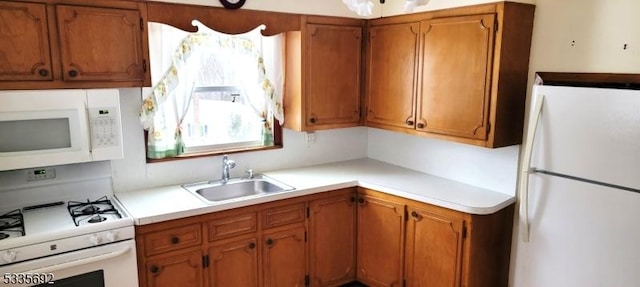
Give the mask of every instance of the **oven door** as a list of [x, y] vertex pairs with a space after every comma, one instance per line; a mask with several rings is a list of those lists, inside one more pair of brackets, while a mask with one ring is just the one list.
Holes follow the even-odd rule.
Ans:
[[42, 286], [87, 287], [111, 287], [138, 286], [138, 282], [135, 245], [134, 239], [120, 242], [81, 250], [28, 261], [0, 268], [2, 277], [0, 282], [7, 286]]

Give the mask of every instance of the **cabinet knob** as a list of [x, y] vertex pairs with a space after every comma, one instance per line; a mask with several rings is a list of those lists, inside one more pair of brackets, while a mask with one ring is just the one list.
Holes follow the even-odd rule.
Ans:
[[159, 267], [155, 265], [152, 265], [150, 268], [150, 272], [154, 274], [158, 274], [159, 270]]
[[360, 198], [359, 197], [358, 202], [362, 204], [365, 203], [365, 199], [364, 198]]
[[416, 211], [412, 211], [411, 214], [412, 217], [419, 220], [420, 219], [423, 217], [418, 213]]
[[418, 123], [417, 126], [417, 128], [422, 129], [426, 126], [422, 123]]
[[317, 121], [318, 120], [314, 117], [313, 117], [309, 119], [310, 123], [315, 124]]
[[78, 72], [75, 70], [70, 70], [68, 73], [68, 74], [70, 77], [74, 77], [78, 76]]
[[412, 126], [414, 125], [414, 121], [412, 120], [407, 120], [406, 123], [407, 125]]
[[174, 235], [171, 239], [171, 243], [174, 244], [178, 244], [180, 241], [179, 237], [175, 236]]
[[350, 202], [354, 203], [356, 201], [356, 197], [355, 196], [351, 196], [350, 198]]
[[40, 69], [38, 72], [40, 76], [41, 76], [45, 77], [49, 75], [49, 71], [46, 69]]
[[250, 248], [248, 249], [253, 249], [257, 246], [256, 245], [254, 242], [250, 242], [248, 247]]
[[274, 245], [272, 244], [274, 243], [273, 239], [269, 238], [267, 238], [265, 242], [268, 246]]

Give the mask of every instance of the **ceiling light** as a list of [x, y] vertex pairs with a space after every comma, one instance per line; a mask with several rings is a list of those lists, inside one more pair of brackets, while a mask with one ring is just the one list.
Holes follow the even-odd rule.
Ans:
[[[373, 12], [374, 4], [372, 0], [343, 0], [343, 3], [353, 12], [361, 16], [370, 16]], [[410, 13], [414, 11], [415, 7], [425, 5], [431, 0], [405, 0], [404, 9], [405, 13]], [[385, 4], [385, 0], [380, 0], [380, 4]]]

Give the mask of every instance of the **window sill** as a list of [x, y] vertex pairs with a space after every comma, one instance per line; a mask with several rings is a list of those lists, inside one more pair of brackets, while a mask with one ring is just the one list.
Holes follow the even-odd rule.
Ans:
[[245, 148], [229, 149], [222, 151], [207, 152], [197, 153], [183, 154], [179, 156], [159, 159], [155, 159], [147, 158], [145, 163], [152, 163], [173, 161], [203, 157], [215, 156], [229, 154], [248, 152], [269, 150], [280, 149], [284, 146], [281, 144], [277, 144], [272, 146], [266, 147], [249, 147]]

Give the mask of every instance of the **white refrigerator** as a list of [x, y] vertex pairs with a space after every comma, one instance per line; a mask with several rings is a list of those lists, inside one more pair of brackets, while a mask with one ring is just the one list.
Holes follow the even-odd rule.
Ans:
[[518, 235], [512, 255], [514, 260], [511, 286], [516, 287], [627, 287], [640, 286], [640, 91], [634, 90], [534, 85], [532, 93], [531, 110], [518, 181], [519, 213]]

